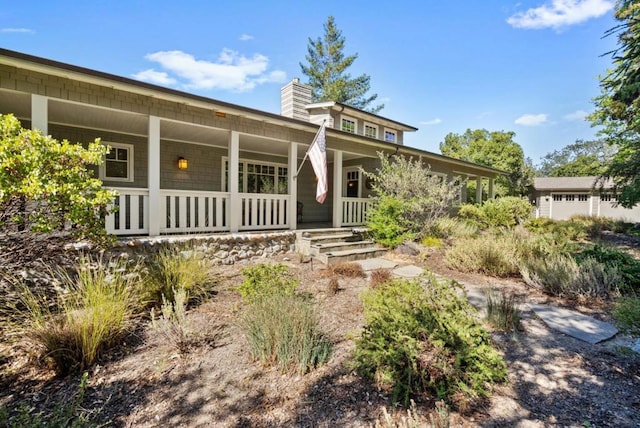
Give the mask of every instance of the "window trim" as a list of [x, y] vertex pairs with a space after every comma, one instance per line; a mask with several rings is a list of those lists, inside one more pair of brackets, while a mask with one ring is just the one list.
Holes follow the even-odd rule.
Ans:
[[[383, 137], [385, 142], [389, 142], [391, 143], [398, 144], [398, 132], [395, 130], [387, 128], [384, 128], [384, 133]], [[392, 140], [388, 140], [387, 137], [387, 133], [393, 134], [394, 135], [394, 139]]]
[[[238, 193], [249, 193], [246, 191], [248, 180], [248, 163], [257, 164], [267, 166], [273, 166], [275, 169], [275, 176], [276, 181], [279, 176], [278, 172], [278, 168], [287, 168], [287, 180], [290, 172], [288, 164], [265, 161], [258, 159], [239, 158], [239, 163], [243, 165], [243, 179], [241, 183], [239, 181], [240, 190], [239, 188]], [[228, 156], [221, 156], [221, 188], [225, 192], [230, 193], [226, 190], [228, 187], [225, 165], [229, 160]], [[287, 189], [287, 193], [282, 194], [280, 193], [265, 193], [263, 194], [280, 195], [289, 195], [289, 189]], [[276, 185], [273, 189], [277, 189]]]
[[116, 182], [134, 182], [134, 145], [132, 144], [103, 141], [102, 144], [110, 147], [114, 149], [125, 149], [128, 151], [127, 158], [127, 178], [117, 177], [107, 177], [106, 172], [106, 166], [107, 160], [105, 155], [103, 162], [99, 167], [99, 179], [103, 181]]
[[[344, 115], [340, 115], [340, 129], [341, 131], [357, 135], [358, 127], [358, 123], [357, 119], [349, 116]], [[353, 132], [346, 130], [343, 126], [343, 121], [348, 121], [353, 122], [353, 126], [354, 126]]]
[[[365, 137], [377, 139], [379, 138], [379, 126], [375, 124], [368, 122], [364, 122], [363, 130], [363, 134]], [[368, 136], [367, 133], [367, 127], [373, 128], [375, 131], [375, 135], [373, 136]]]

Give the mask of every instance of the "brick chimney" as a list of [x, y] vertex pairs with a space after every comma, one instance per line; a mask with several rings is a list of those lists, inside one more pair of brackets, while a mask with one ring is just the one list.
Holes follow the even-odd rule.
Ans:
[[311, 88], [307, 85], [300, 83], [299, 78], [294, 78], [293, 80], [281, 88], [281, 115], [287, 117], [308, 121], [309, 121], [309, 114], [305, 107], [307, 105], [312, 103]]

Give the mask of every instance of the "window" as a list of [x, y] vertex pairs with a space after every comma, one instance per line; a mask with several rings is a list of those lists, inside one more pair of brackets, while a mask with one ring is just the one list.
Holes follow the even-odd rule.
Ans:
[[575, 199], [575, 195], [571, 194], [569, 194], [565, 195], [566, 202], [567, 201], [574, 201]]
[[341, 130], [351, 133], [356, 133], [356, 122], [355, 120], [350, 118], [342, 117], [341, 122]]
[[366, 137], [373, 138], [378, 138], [378, 130], [377, 126], [365, 123], [364, 128], [364, 132]]
[[[241, 160], [239, 166], [239, 191], [246, 193], [288, 194], [288, 168], [277, 164], [263, 163], [258, 163], [254, 161]], [[229, 191], [228, 172], [228, 160], [224, 158], [224, 185], [225, 191]]]
[[617, 199], [616, 195], [610, 194], [602, 194], [601, 196], [601, 200], [605, 202], [609, 202], [616, 201]]
[[384, 141], [389, 142], [395, 143], [396, 142], [396, 138], [397, 136], [395, 131], [387, 130], [385, 130], [384, 137]]
[[105, 157], [105, 162], [99, 167], [99, 178], [106, 181], [114, 181], [133, 182], [133, 145], [109, 142], [104, 144], [111, 148], [109, 152]]
[[588, 200], [588, 195], [584, 194], [579, 194], [578, 197], [578, 201], [583, 202], [589, 201]]
[[555, 202], [562, 201], [562, 195], [558, 194], [554, 194], [553, 197], [553, 201]]

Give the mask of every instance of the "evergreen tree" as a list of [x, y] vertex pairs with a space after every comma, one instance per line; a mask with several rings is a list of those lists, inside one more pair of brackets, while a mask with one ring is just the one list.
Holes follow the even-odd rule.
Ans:
[[373, 107], [369, 105], [377, 99], [377, 94], [366, 96], [370, 88], [370, 76], [365, 73], [353, 79], [346, 71], [353, 63], [357, 57], [357, 53], [346, 57], [343, 51], [345, 42], [345, 38], [335, 24], [334, 16], [329, 16], [324, 27], [325, 33], [323, 38], [308, 39], [308, 53], [305, 57], [309, 65], [300, 64], [302, 71], [310, 80], [306, 83], [312, 87], [312, 97], [314, 102], [333, 101], [345, 104], [361, 110], [365, 110], [374, 113], [379, 112], [384, 106], [383, 104]]
[[595, 99], [596, 110], [590, 117], [594, 126], [602, 126], [600, 133], [610, 144], [617, 146], [617, 151], [608, 165], [603, 175], [612, 178], [619, 193], [618, 200], [623, 207], [631, 207], [640, 202], [640, 3], [636, 0], [619, 0], [616, 5], [615, 16], [621, 24], [608, 31], [607, 35], [618, 34], [618, 47], [612, 53], [614, 63], [613, 67], [601, 81], [601, 95]]

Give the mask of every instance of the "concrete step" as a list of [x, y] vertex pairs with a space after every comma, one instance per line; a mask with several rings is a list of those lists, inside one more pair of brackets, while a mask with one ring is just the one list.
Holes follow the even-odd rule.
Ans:
[[339, 243], [359, 241], [363, 238], [359, 235], [355, 235], [349, 231], [347, 232], [342, 231], [342, 233], [332, 233], [327, 235], [317, 234], [305, 237], [298, 237], [296, 241], [296, 247], [298, 252], [307, 255], [311, 254], [311, 247], [321, 244]]
[[324, 228], [320, 229], [297, 230], [297, 235], [298, 239], [305, 238], [303, 239], [312, 238], [318, 236], [340, 235], [345, 234], [353, 234], [353, 228]]
[[378, 257], [386, 253], [387, 249], [378, 247], [367, 247], [358, 249], [346, 250], [324, 253], [315, 256], [316, 259], [328, 265], [342, 262], [346, 262]]
[[311, 245], [310, 252], [311, 255], [317, 255], [323, 253], [341, 251], [353, 249], [364, 248], [373, 246], [375, 242], [368, 240], [360, 240], [358, 241], [351, 241], [329, 242], [324, 241], [319, 243], [315, 243]]

